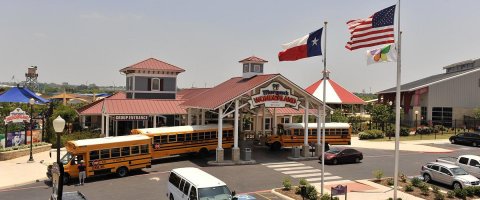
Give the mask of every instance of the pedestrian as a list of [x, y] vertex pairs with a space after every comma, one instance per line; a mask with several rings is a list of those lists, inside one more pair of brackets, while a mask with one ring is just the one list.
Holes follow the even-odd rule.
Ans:
[[82, 185], [85, 183], [86, 173], [86, 167], [84, 163], [84, 160], [81, 160], [79, 166], [78, 164], [79, 176], [79, 184]]

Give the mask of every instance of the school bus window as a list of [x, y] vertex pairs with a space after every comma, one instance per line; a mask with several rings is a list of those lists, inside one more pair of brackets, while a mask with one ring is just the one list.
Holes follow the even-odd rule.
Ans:
[[348, 131], [349, 133], [348, 129], [343, 129], [342, 132], [343, 135], [348, 135]]
[[90, 160], [94, 160], [99, 159], [99, 151], [97, 150], [93, 150], [95, 151], [90, 151], [89, 155], [90, 153]]
[[121, 156], [129, 156], [130, 154], [130, 147], [122, 147], [121, 152]]
[[110, 149], [103, 149], [99, 152], [101, 152], [101, 158], [104, 159], [109, 159], [110, 157]]
[[223, 137], [226, 138], [227, 138], [229, 134], [228, 131], [224, 131], [223, 133]]
[[141, 153], [144, 154], [148, 154], [149, 152], [148, 145], [141, 145]]
[[168, 140], [169, 143], [176, 142], [176, 135], [170, 135], [168, 136], [169, 142]]
[[317, 129], [311, 129], [313, 137], [314, 136], [318, 135], [317, 134]]
[[160, 136], [154, 136], [153, 141], [154, 139], [154, 143], [160, 143], [161, 139], [160, 141]]
[[204, 132], [204, 139], [206, 140], [210, 139], [210, 133], [208, 132]]
[[191, 141], [191, 134], [189, 133], [187, 134], [185, 134], [185, 141]]
[[185, 134], [178, 134], [177, 136], [177, 140], [178, 142], [182, 142], [185, 141]]
[[295, 136], [299, 136], [300, 134], [300, 130], [298, 129], [294, 129], [294, 134]]
[[169, 141], [167, 141], [167, 136], [165, 135], [160, 136], [161, 138], [161, 144], [165, 144]]
[[200, 132], [199, 134], [198, 132], [199, 137], [198, 140], [204, 140], [204, 137], [205, 133], [204, 132]]
[[199, 136], [198, 137], [198, 133], [192, 133], [192, 141], [197, 141]]
[[112, 148], [111, 151], [111, 157], [113, 158], [120, 157], [120, 148]]
[[140, 153], [139, 148], [139, 146], [132, 146], [131, 149], [131, 154], [134, 155], [135, 155]]

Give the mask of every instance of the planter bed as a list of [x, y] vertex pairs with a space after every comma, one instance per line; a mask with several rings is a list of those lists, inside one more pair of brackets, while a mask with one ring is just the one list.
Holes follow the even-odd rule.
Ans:
[[[30, 154], [30, 148], [24, 148], [26, 149], [14, 150], [10, 151], [0, 152], [0, 161], [9, 160], [20, 157], [25, 156]], [[32, 150], [33, 153], [37, 153], [47, 151], [51, 149], [51, 144], [45, 144], [45, 145], [33, 147]]]

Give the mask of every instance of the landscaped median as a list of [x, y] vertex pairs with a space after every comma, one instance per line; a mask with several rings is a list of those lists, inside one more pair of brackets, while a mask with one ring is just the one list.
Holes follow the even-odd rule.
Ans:
[[[30, 145], [21, 145], [23, 146], [15, 147], [9, 147], [4, 149], [0, 149], [0, 161], [8, 160], [24, 156], [29, 155], [30, 151]], [[52, 145], [48, 143], [42, 143], [35, 143], [33, 144], [32, 153], [37, 153], [46, 151], [50, 150]]]

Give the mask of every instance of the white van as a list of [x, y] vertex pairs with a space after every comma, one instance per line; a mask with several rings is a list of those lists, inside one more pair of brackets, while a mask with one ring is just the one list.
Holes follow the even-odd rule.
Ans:
[[178, 168], [174, 169], [170, 172], [169, 181], [167, 185], [167, 197], [171, 200], [233, 200], [237, 199], [232, 193], [224, 182], [209, 174], [197, 168], [189, 167], [184, 168]]

